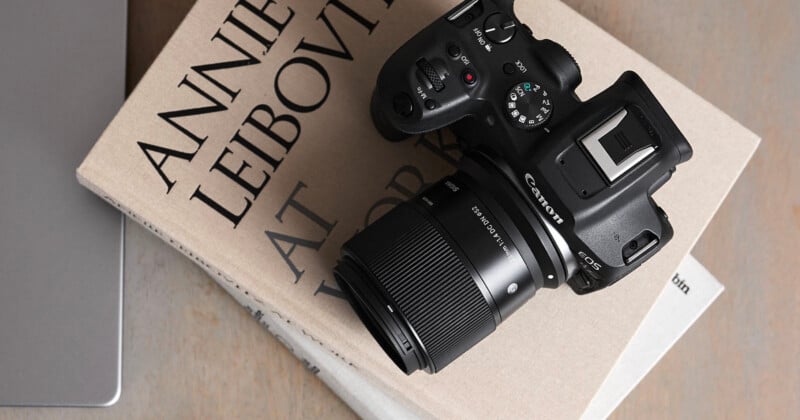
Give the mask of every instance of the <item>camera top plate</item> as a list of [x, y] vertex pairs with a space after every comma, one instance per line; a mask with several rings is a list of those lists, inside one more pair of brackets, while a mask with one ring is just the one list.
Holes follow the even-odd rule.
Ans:
[[388, 59], [379, 75], [371, 106], [373, 121], [383, 136], [391, 141], [450, 126], [467, 156], [483, 155], [501, 169], [507, 179], [527, 201], [526, 206], [552, 227], [553, 237], [561, 236], [579, 264], [568, 282], [581, 295], [604, 288], [622, 278], [659, 251], [674, 233], [665, 213], [654, 202], [651, 195], [670, 178], [677, 165], [691, 158], [691, 146], [643, 81], [633, 72], [625, 72], [611, 87], [582, 103], [573, 92], [582, 80], [578, 65], [562, 46], [550, 40], [537, 40], [530, 29], [515, 17], [512, 0], [467, 0], [412, 38]]
[[568, 114], [580, 103], [573, 93], [581, 79], [579, 68], [567, 51], [556, 42], [535, 39], [529, 27], [518, 20], [513, 12], [513, 0], [467, 0], [425, 29], [401, 47], [386, 63], [379, 75], [372, 106], [377, 127], [386, 138], [397, 140], [454, 124], [453, 131], [468, 133], [466, 147], [475, 147], [483, 139], [503, 138], [510, 140], [508, 153], [518, 154], [520, 145], [527, 145], [546, 133], [546, 128]]

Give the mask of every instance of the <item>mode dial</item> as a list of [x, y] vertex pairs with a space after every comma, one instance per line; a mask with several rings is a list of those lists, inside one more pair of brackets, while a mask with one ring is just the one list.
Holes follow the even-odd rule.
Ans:
[[548, 120], [553, 110], [551, 99], [545, 89], [540, 85], [533, 82], [523, 82], [513, 86], [506, 98], [506, 103], [505, 107], [507, 116], [515, 127], [522, 129], [532, 129], [540, 126]]

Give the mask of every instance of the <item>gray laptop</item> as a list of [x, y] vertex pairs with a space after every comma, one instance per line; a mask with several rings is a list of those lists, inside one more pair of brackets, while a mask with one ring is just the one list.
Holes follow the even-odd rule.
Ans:
[[122, 273], [122, 215], [77, 184], [74, 171], [120, 106], [124, 98], [126, 19], [127, 4], [125, 0], [4, 0], [0, 12], [0, 405], [104, 406], [112, 404], [119, 398], [121, 369]]

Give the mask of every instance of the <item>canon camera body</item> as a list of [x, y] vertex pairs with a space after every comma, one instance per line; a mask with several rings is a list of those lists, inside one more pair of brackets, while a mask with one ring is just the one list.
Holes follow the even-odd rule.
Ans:
[[378, 132], [392, 141], [450, 126], [465, 153], [456, 173], [437, 182], [411, 200], [400, 205], [345, 243], [334, 276], [364, 323], [398, 367], [409, 374], [420, 369], [436, 373], [483, 338], [542, 287], [555, 288], [566, 282], [579, 295], [611, 286], [658, 252], [674, 235], [666, 213], [653, 201], [652, 194], [669, 180], [677, 165], [691, 158], [691, 146], [639, 76], [628, 70], [608, 89], [583, 103], [573, 92], [581, 81], [580, 69], [568, 52], [554, 41], [535, 39], [530, 29], [515, 18], [512, 0], [467, 0], [407, 42], [386, 63], [379, 75], [370, 110]]

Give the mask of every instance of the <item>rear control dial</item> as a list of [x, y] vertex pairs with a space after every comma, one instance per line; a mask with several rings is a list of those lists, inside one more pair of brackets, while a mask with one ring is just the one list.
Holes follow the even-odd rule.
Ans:
[[532, 129], [543, 125], [549, 118], [553, 110], [551, 99], [545, 89], [540, 85], [533, 82], [523, 82], [514, 86], [507, 94], [505, 108], [507, 116], [515, 127], [523, 129]]

